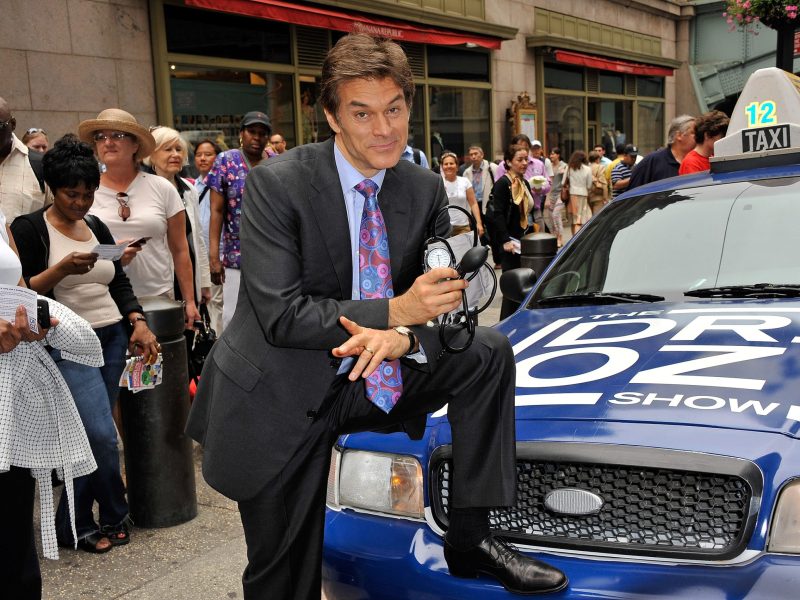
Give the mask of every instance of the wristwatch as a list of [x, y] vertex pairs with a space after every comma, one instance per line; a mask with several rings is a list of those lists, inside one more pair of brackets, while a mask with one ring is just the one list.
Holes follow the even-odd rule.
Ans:
[[392, 328], [397, 332], [408, 337], [409, 341], [409, 349], [405, 354], [407, 355], [412, 353], [415, 347], [417, 342], [416, 337], [412, 330], [407, 327], [403, 326], [399, 326]]
[[145, 316], [140, 314], [129, 320], [131, 327], [135, 327], [136, 323], [140, 321], [147, 323], [147, 320]]

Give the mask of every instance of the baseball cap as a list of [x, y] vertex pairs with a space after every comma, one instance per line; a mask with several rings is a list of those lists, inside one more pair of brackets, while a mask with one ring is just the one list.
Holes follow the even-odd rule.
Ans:
[[271, 130], [271, 124], [269, 118], [265, 113], [258, 111], [252, 111], [245, 114], [240, 125], [242, 129], [255, 124], [260, 124], [266, 127], [269, 133]]
[[626, 144], [622, 152], [624, 154], [634, 156], [638, 155], [638, 148], [635, 146], [631, 144]]
[[542, 147], [542, 143], [538, 140], [533, 140], [531, 143], [531, 147], [537, 146]]

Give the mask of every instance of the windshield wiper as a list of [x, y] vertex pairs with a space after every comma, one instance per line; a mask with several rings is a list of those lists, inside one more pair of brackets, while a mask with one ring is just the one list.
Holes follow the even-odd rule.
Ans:
[[761, 298], [800, 297], [800, 284], [781, 284], [759, 283], [744, 285], [724, 286], [694, 289], [684, 292], [685, 296], [704, 298], [711, 298], [715, 297], [726, 298]]
[[626, 292], [590, 292], [586, 293], [554, 296], [538, 299], [537, 303], [541, 305], [560, 304], [568, 305], [571, 304], [606, 304], [625, 303], [656, 302], [663, 301], [665, 298], [661, 296], [650, 294]]

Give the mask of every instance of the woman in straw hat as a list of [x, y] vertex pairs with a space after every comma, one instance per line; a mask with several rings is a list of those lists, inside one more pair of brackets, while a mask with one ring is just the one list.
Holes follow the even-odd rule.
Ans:
[[185, 304], [185, 323], [188, 330], [200, 317], [194, 298], [194, 279], [186, 233], [185, 208], [175, 187], [162, 177], [140, 171], [139, 163], [155, 149], [155, 140], [146, 128], [140, 125], [132, 115], [120, 109], [112, 108], [101, 112], [97, 118], [81, 122], [78, 130], [80, 139], [93, 145], [100, 162], [105, 166], [91, 211], [103, 221], [117, 240], [140, 240], [146, 237], [146, 242], [129, 246], [121, 260], [137, 297], [162, 295], [174, 298], [174, 282], [176, 278]]

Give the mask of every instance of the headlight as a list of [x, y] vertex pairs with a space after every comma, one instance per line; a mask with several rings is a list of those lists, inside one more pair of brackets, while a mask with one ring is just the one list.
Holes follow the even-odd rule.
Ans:
[[422, 469], [420, 463], [414, 458], [409, 456], [347, 450], [343, 452], [334, 451], [329, 475], [327, 501], [333, 507], [344, 506], [416, 518], [424, 518]]
[[780, 494], [773, 519], [768, 550], [774, 552], [800, 554], [800, 479], [787, 485]]

